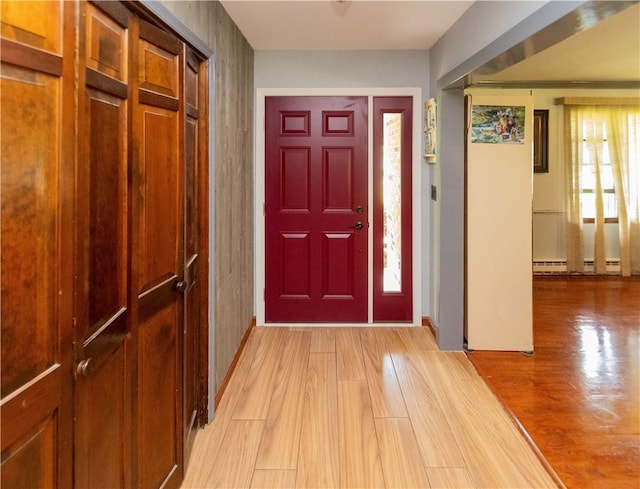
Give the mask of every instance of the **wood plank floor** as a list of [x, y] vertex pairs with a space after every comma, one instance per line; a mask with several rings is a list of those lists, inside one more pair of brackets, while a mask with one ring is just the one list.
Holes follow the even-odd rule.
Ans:
[[198, 434], [182, 488], [238, 489], [335, 488], [413, 488], [549, 488], [558, 487], [500, 403], [476, 372], [462, 352], [439, 352], [428, 328], [254, 328], [220, 403], [214, 421]]
[[569, 489], [640, 489], [640, 279], [615, 277], [559, 278], [535, 277], [533, 290], [535, 354], [529, 358], [518, 353], [476, 351], [469, 354], [469, 358], [497, 395], [518, 419]]

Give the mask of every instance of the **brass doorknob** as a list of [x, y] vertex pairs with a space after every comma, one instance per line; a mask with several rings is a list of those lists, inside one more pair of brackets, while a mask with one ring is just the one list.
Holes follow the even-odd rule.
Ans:
[[92, 374], [95, 369], [95, 361], [90, 357], [80, 361], [77, 365], [76, 371], [79, 376], [88, 377]]

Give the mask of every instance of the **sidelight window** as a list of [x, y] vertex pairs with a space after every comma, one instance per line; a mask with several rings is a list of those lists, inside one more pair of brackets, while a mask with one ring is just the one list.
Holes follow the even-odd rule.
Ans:
[[402, 149], [401, 145], [402, 123], [401, 113], [384, 113], [383, 118], [383, 160], [382, 164], [383, 182], [383, 292], [400, 292], [402, 281], [401, 252], [402, 248], [401, 217], [401, 191]]

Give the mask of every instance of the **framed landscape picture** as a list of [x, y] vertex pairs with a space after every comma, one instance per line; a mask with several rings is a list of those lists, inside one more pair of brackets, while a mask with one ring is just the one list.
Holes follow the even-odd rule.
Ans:
[[471, 139], [471, 143], [478, 144], [524, 144], [525, 130], [525, 106], [501, 106], [473, 105], [472, 110]]

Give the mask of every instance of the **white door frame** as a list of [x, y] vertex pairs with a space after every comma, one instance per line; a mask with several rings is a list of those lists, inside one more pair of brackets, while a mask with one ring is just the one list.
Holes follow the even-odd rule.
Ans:
[[[254, 241], [255, 259], [254, 270], [256, 326], [263, 326], [340, 326], [420, 326], [422, 322], [421, 303], [422, 299], [421, 258], [421, 190], [420, 186], [422, 169], [421, 145], [422, 141], [422, 89], [418, 87], [401, 87], [397, 88], [272, 88], [256, 88], [255, 115], [254, 200]], [[373, 294], [372, 227], [369, 227], [368, 302], [368, 322], [351, 324], [337, 323], [265, 323], [265, 214], [264, 210], [265, 194], [265, 99], [269, 96], [368, 96], [368, 148], [369, 208], [372, 208], [373, 189], [372, 180], [373, 142], [373, 97], [382, 96], [413, 96], [412, 172], [412, 265], [413, 319], [412, 323], [373, 323]]]

